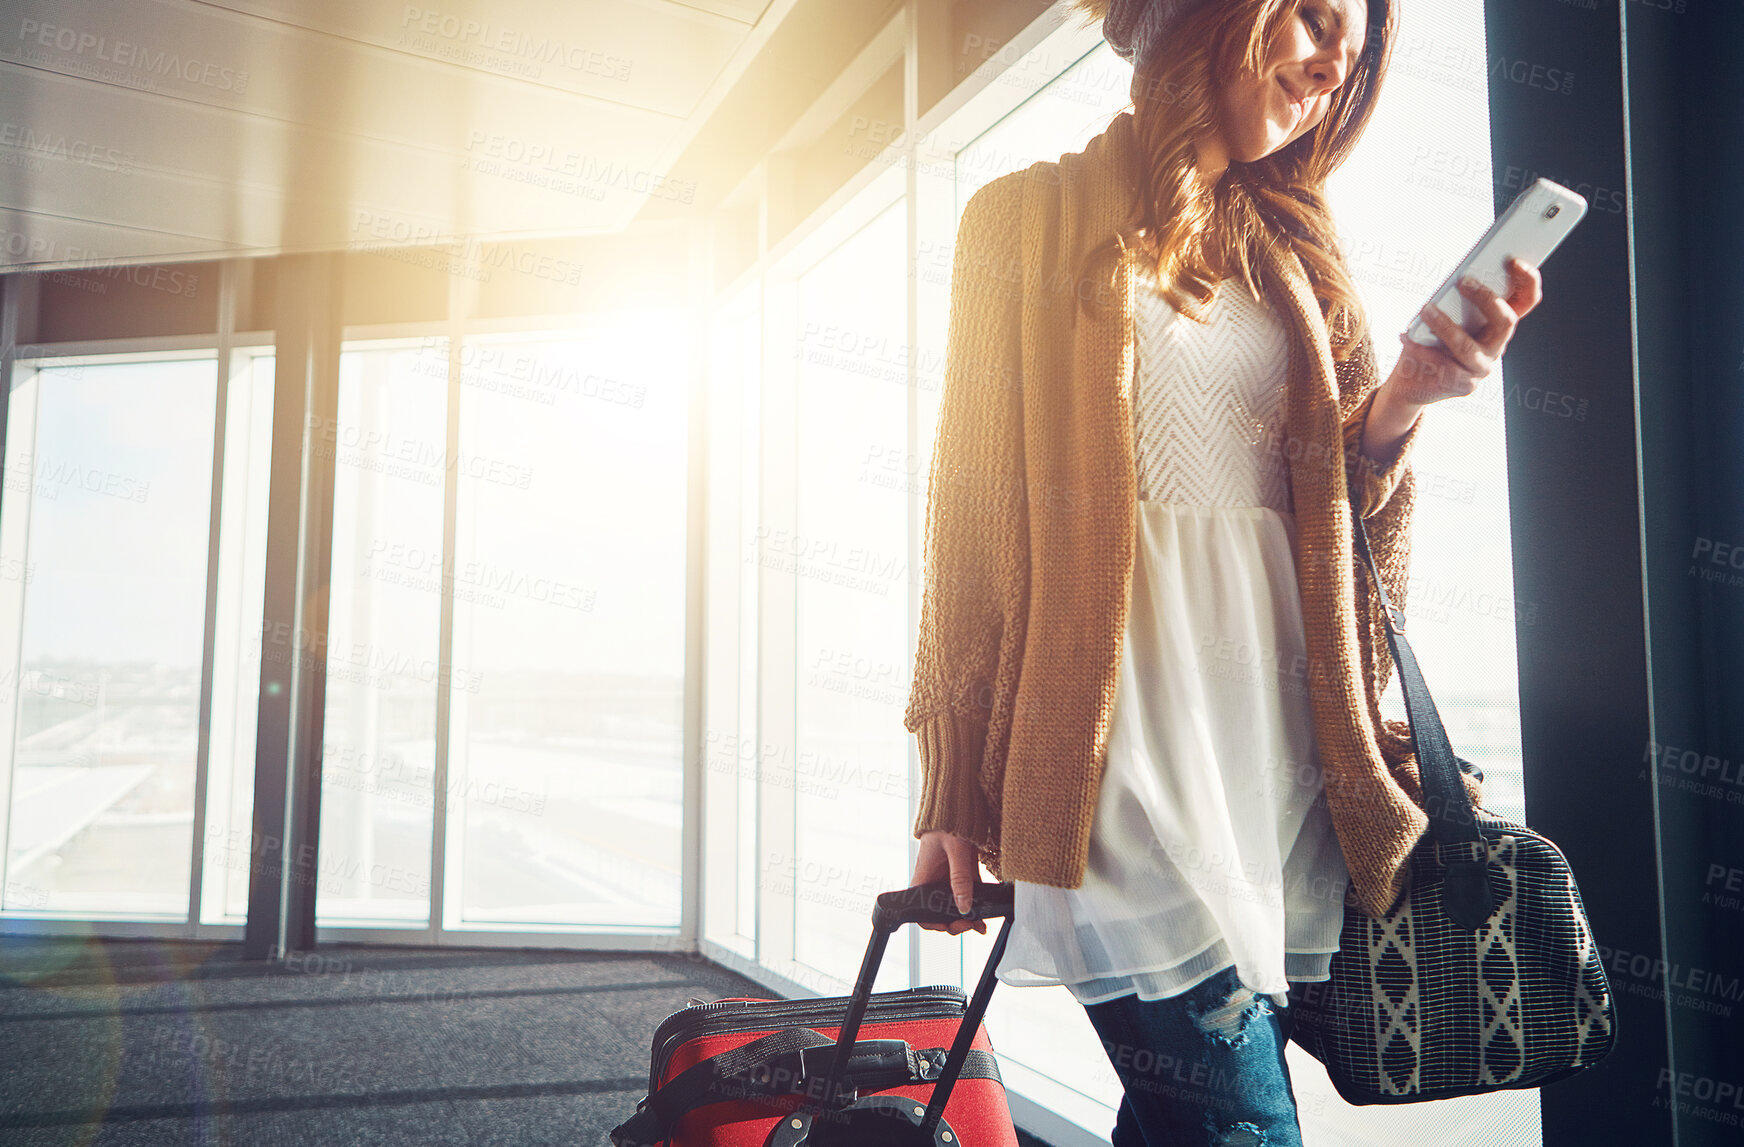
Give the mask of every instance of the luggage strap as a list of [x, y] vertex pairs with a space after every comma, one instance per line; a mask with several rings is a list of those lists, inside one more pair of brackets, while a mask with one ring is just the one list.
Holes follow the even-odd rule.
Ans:
[[[679, 1118], [689, 1111], [714, 1103], [794, 1094], [811, 1095], [819, 1089], [836, 1041], [808, 1028], [788, 1028], [698, 1062], [643, 1099], [632, 1117], [610, 1133], [612, 1147], [652, 1147], [668, 1139]], [[939, 1080], [949, 1048], [916, 1049], [903, 1040], [863, 1040], [855, 1043], [836, 1103], [853, 1102], [861, 1090], [872, 1091]], [[1001, 1081], [994, 1057], [985, 1051], [969, 1050], [958, 1078]]]

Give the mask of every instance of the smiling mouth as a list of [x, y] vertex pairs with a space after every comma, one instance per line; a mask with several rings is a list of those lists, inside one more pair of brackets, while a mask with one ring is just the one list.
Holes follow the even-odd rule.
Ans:
[[1299, 120], [1307, 114], [1307, 102], [1296, 97], [1285, 84], [1280, 76], [1277, 81], [1279, 87], [1285, 95], [1287, 101], [1297, 114]]

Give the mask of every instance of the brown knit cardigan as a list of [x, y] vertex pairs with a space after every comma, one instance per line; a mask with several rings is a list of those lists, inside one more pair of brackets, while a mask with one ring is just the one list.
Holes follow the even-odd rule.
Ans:
[[[1137, 530], [1133, 419], [1135, 257], [1123, 254], [1102, 286], [1075, 277], [1084, 255], [1132, 218], [1137, 206], [1132, 112], [1126, 111], [1080, 152], [999, 177], [976, 191], [966, 206], [955, 246], [944, 385], [928, 497], [923, 598], [914, 678], [903, 724], [916, 735], [924, 778], [914, 835], [940, 828], [972, 841], [994, 877], [1074, 888], [1083, 883], [1121, 658]], [[1335, 365], [1324, 318], [1298, 258], [1280, 243], [1263, 271], [1267, 296], [1290, 334], [1285, 452], [1297, 530], [1294, 548], [1309, 658], [1298, 676], [1309, 695], [1331, 817], [1351, 876], [1352, 903], [1370, 916], [1383, 916], [1404, 889], [1404, 862], [1427, 826], [1408, 725], [1380, 717], [1379, 698], [1393, 669], [1377, 595], [1354, 551], [1351, 496], [1358, 494], [1374, 556], [1393, 603], [1404, 607], [1414, 486], [1408, 457], [1421, 417], [1384, 467], [1360, 453], [1363, 424], [1380, 378], [1367, 332], [1356, 355]], [[1080, 294], [1100, 304], [1100, 313], [1080, 313]], [[1483, 795], [1475, 777], [1466, 776], [1474, 801]]]

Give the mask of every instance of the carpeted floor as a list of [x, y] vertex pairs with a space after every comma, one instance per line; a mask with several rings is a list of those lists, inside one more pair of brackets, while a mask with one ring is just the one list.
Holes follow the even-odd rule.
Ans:
[[241, 962], [236, 944], [125, 940], [55, 940], [0, 936], [0, 1143], [10, 1147], [96, 1145], [471, 1145], [599, 1147], [646, 1091], [650, 1037], [659, 1021], [692, 999], [769, 995], [762, 987], [706, 961], [678, 955], [333, 946], [277, 964]]

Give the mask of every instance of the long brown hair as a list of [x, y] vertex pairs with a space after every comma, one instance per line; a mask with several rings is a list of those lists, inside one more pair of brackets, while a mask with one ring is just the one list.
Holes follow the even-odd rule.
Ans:
[[[1188, 316], [1204, 321], [1202, 307], [1215, 297], [1211, 255], [1260, 298], [1265, 248], [1284, 241], [1299, 255], [1328, 326], [1335, 360], [1347, 360], [1367, 323], [1340, 247], [1324, 195], [1325, 181], [1349, 156], [1371, 117], [1396, 34], [1396, 0], [1368, 0], [1369, 25], [1365, 47], [1319, 125], [1282, 149], [1250, 163], [1232, 160], [1208, 195], [1199, 174], [1193, 140], [1210, 133], [1217, 119], [1212, 94], [1244, 71], [1256, 73], [1305, 0], [1210, 0], [1180, 19], [1135, 78], [1134, 133], [1140, 155], [1137, 202], [1130, 222], [1090, 251], [1078, 273], [1081, 281], [1095, 264], [1127, 249], [1153, 268], [1167, 300]], [[1106, 12], [1107, 0], [1078, 0], [1079, 9], [1098, 19]]]

